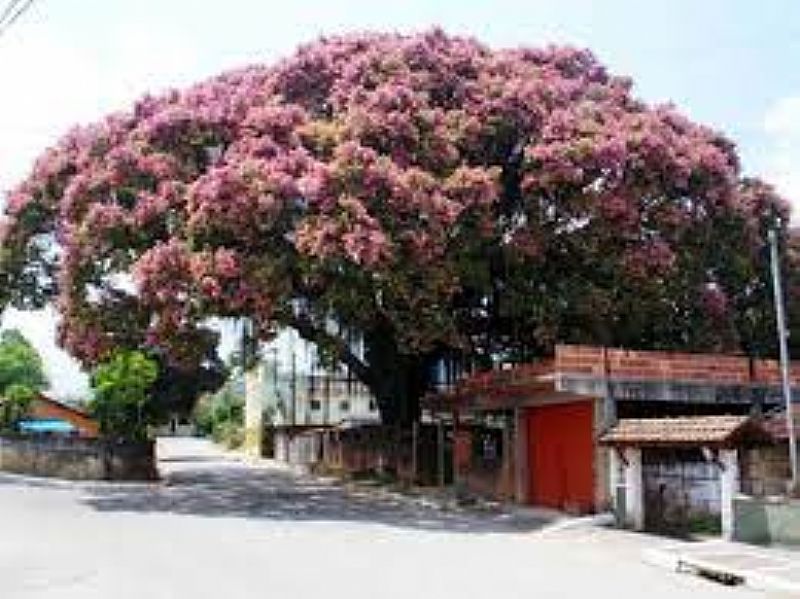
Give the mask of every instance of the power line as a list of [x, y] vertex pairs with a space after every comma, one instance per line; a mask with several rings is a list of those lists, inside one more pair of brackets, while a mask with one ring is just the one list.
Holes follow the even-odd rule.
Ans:
[[0, 16], [0, 24], [2, 24], [11, 14], [16, 6], [18, 6], [21, 0], [10, 0], [10, 1], [3, 10]]
[[12, 15], [0, 22], [0, 37], [2, 37], [15, 22], [32, 6], [35, 0], [23, 0], [21, 7], [11, 14], [15, 7], [20, 4], [19, 0], [12, 0], [11, 4], [4, 12], [4, 17], [7, 11]]

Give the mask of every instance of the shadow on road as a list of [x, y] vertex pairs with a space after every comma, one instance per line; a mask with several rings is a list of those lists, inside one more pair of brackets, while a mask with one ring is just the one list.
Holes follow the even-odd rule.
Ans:
[[374, 523], [408, 529], [471, 533], [501, 533], [529, 531], [541, 528], [553, 520], [529, 514], [478, 513], [464, 509], [445, 509], [415, 498], [366, 490], [353, 490], [336, 483], [298, 475], [276, 469], [256, 468], [222, 458], [189, 456], [161, 460], [169, 465], [163, 484], [146, 487], [127, 488], [120, 486], [93, 489], [83, 500], [97, 510], [107, 512], [115, 511], [193, 515], [212, 517], [232, 517], [278, 521], [337, 522], [353, 522]]

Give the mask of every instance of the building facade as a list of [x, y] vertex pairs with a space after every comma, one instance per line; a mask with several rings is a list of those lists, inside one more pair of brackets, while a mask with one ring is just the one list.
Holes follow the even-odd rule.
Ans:
[[296, 462], [307, 462], [316, 450], [294, 446], [305, 442], [299, 439], [301, 433], [317, 428], [324, 429], [347, 424], [377, 424], [380, 420], [377, 403], [367, 388], [343, 367], [333, 368], [323, 366], [314, 346], [288, 330], [282, 339], [265, 347], [257, 364], [245, 374], [245, 449], [252, 455], [274, 454], [276, 458]]
[[[629, 419], [674, 419], [680, 417], [701, 418], [718, 416], [755, 417], [773, 412], [782, 402], [778, 362], [715, 354], [696, 354], [559, 345], [552, 360], [469, 376], [449, 392], [430, 397], [426, 404], [427, 417], [444, 424], [453, 443], [454, 484], [478, 495], [577, 512], [588, 512], [613, 508], [619, 493], [619, 460], [613, 459], [617, 454], [597, 442], [616, 423]], [[712, 507], [720, 505], [717, 477], [688, 476], [692, 488], [687, 493]], [[714, 471], [715, 452], [702, 452], [698, 446], [696, 453], [702, 460], [680, 465], [682, 469], [700, 472]], [[795, 396], [800, 386], [800, 364], [792, 366], [792, 385]], [[644, 463], [645, 472], [656, 472], [662, 465]], [[708, 490], [699, 488], [709, 478]]]

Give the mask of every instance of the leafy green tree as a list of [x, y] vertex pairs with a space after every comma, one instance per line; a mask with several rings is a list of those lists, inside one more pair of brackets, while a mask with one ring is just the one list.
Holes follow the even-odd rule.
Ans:
[[41, 390], [47, 386], [47, 380], [44, 371], [42, 358], [28, 340], [17, 329], [11, 329], [0, 333], [0, 396], [4, 395], [6, 390], [13, 385], [21, 385], [33, 391]]
[[99, 365], [92, 374], [92, 385], [94, 389], [94, 396], [90, 405], [91, 412], [99, 419], [102, 434], [107, 438], [139, 440], [146, 438], [149, 421], [147, 407], [151, 397], [151, 390], [158, 376], [158, 368], [156, 362], [139, 351], [119, 351], [113, 355], [111, 359]]
[[10, 432], [15, 431], [19, 421], [25, 418], [29, 411], [31, 403], [35, 395], [35, 391], [24, 384], [15, 383], [8, 386], [0, 397], [0, 432]]
[[197, 404], [194, 411], [194, 421], [199, 431], [206, 435], [210, 435], [216, 442], [223, 443], [231, 448], [242, 444], [244, 436], [244, 398], [232, 388], [234, 384], [230, 381], [216, 393], [203, 396]]

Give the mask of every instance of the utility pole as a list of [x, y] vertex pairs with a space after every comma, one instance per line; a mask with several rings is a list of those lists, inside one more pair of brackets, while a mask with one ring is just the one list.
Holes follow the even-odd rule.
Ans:
[[789, 360], [787, 342], [788, 332], [787, 330], [780, 270], [776, 226], [769, 230], [769, 237], [774, 298], [780, 358], [782, 390], [784, 398], [786, 414], [786, 425], [789, 441], [789, 454], [791, 470], [791, 488], [792, 492], [798, 489], [797, 445], [794, 428], [794, 416], [792, 406], [792, 395], [789, 374]]

